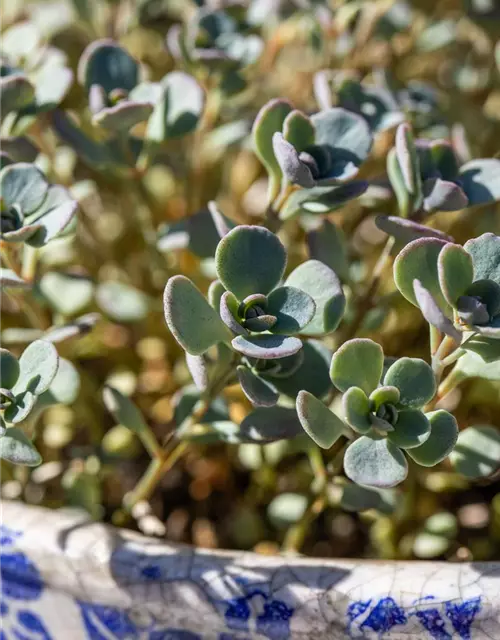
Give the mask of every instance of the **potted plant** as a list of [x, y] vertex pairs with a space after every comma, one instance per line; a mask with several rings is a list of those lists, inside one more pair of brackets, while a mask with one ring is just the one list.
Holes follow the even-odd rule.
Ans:
[[437, 19], [415, 7], [381, 3], [297, 6], [293, 3], [256, 1], [245, 3], [174, 3], [156, 11], [152, 3], [33, 3], [8, 13], [2, 47], [1, 283], [3, 299], [0, 448], [3, 505], [1, 609], [5, 638], [294, 638], [466, 638], [495, 637], [499, 533], [500, 231], [500, 161], [498, 155], [493, 33], [473, 8]]

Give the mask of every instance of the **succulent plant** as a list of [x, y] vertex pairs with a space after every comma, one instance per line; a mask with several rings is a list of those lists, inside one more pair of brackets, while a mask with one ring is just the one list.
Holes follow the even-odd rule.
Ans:
[[460, 167], [451, 144], [445, 140], [414, 140], [410, 127], [405, 123], [398, 127], [396, 135], [396, 145], [389, 152], [387, 159], [388, 174], [395, 193], [402, 217], [420, 218], [424, 215], [440, 211], [453, 211], [472, 206], [493, 202], [500, 199], [500, 161], [496, 159], [483, 159], [471, 160]]
[[65, 188], [59, 185], [50, 185], [42, 172], [33, 165], [26, 163], [16, 163], [3, 168], [0, 172], [1, 206], [0, 218], [1, 222], [1, 240], [8, 243], [25, 243], [35, 247], [41, 247], [62, 233], [70, 223], [76, 213], [77, 205]]
[[[486, 356], [488, 346], [492, 346], [491, 340], [500, 339], [500, 272], [498, 266], [500, 259], [500, 238], [491, 233], [486, 233], [479, 237], [468, 241], [462, 246], [437, 239], [423, 239], [412, 242], [399, 254], [394, 267], [395, 281], [402, 294], [411, 302], [420, 307], [426, 320], [438, 329], [460, 342], [462, 333], [466, 338], [462, 345], [463, 349], [474, 349], [481, 345], [481, 350]], [[499, 356], [494, 349], [487, 357], [494, 360]]]
[[60, 50], [43, 42], [43, 37], [38, 28], [29, 22], [21, 22], [6, 29], [3, 35], [2, 52], [0, 63], [0, 81], [2, 118], [10, 118], [10, 133], [21, 134], [32, 122], [33, 117], [56, 108], [62, 101], [70, 89], [73, 79], [73, 73], [68, 66], [67, 56]]
[[303, 427], [319, 446], [328, 448], [347, 432], [347, 425], [359, 435], [346, 449], [344, 463], [345, 474], [357, 484], [374, 487], [389, 487], [397, 485], [406, 478], [408, 465], [403, 451], [407, 451], [416, 462], [425, 466], [432, 466], [442, 461], [452, 450], [458, 434], [456, 422], [452, 415], [442, 410], [425, 414], [421, 409], [430, 402], [436, 393], [435, 377], [431, 367], [422, 360], [405, 357], [398, 359], [384, 370], [384, 356], [381, 346], [369, 339], [354, 339], [346, 342], [333, 354], [330, 371], [332, 381], [336, 388], [343, 393], [342, 402], [342, 420], [312, 395], [302, 391], [297, 398], [297, 411]]
[[[21, 492], [29, 500], [74, 505], [123, 524], [148, 505], [175, 532], [185, 515], [190, 524], [178, 537], [197, 544], [198, 528], [234, 545], [269, 540], [291, 551], [355, 555], [374, 552], [380, 557], [460, 557], [455, 543], [462, 520], [449, 491], [498, 494], [500, 347], [500, 161], [498, 157], [498, 29], [477, 10], [440, 2], [439, 17], [411, 2], [340, 2], [284, 0], [165, 2], [40, 2], [6, 2], [0, 59], [0, 287], [2, 291], [2, 392], [0, 454], [9, 495]], [[37, 487], [38, 472], [11, 473], [9, 463], [37, 466], [42, 453], [63, 478]], [[347, 518], [356, 535], [340, 536], [337, 518]], [[499, 529], [499, 501], [493, 498], [491, 530]], [[223, 507], [231, 526], [210, 520]], [[486, 560], [498, 551], [498, 542], [487, 541]], [[242, 537], [240, 521], [256, 526]], [[482, 560], [471, 541], [467, 554]], [[177, 463], [184, 470], [162, 479]], [[360, 520], [340, 511], [366, 512]], [[200, 514], [211, 526], [196, 527]]]

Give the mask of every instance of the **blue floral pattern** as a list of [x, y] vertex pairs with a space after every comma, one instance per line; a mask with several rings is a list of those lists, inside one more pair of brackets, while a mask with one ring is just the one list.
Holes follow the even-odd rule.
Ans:
[[[17, 640], [30, 640], [35, 633], [36, 640], [50, 640], [52, 639], [39, 616], [30, 611], [29, 606], [30, 602], [37, 600], [41, 596], [43, 588], [43, 582], [37, 569], [31, 561], [22, 553], [15, 549], [15, 542], [23, 533], [0, 524], [0, 580], [1, 590], [0, 613], [2, 620], [2, 630], [0, 634], [0, 640], [9, 640], [9, 634]], [[9, 624], [5, 622], [9, 615]], [[10, 626], [10, 632], [5, 628]]]
[[[481, 596], [444, 601], [429, 595], [416, 600], [411, 606], [403, 608], [393, 597], [373, 598], [351, 602], [345, 612], [345, 637], [358, 638], [369, 637], [386, 638], [413, 622], [419, 629], [418, 637], [426, 637], [433, 640], [472, 640], [472, 626], [482, 607]], [[0, 640], [70, 640], [67, 634], [52, 635], [43, 619], [43, 607], [36, 606], [44, 594], [45, 586], [40, 571], [25, 553], [19, 550], [18, 543], [23, 535], [21, 531], [0, 525], [0, 572], [1, 584], [0, 619], [1, 625]], [[297, 609], [277, 595], [269, 583], [257, 582], [235, 575], [222, 577], [224, 582], [232, 584], [236, 595], [222, 599], [214, 597], [211, 604], [221, 617], [221, 627], [217, 640], [249, 640], [256, 637], [271, 640], [287, 640], [295, 635], [290, 627]], [[76, 617], [81, 616], [81, 629], [90, 640], [203, 640], [203, 635], [158, 621], [153, 615], [147, 620], [137, 621], [130, 611], [80, 600], [74, 600]], [[129, 577], [133, 584], [162, 584], [175, 583], [175, 577], [166, 575], [165, 568], [170, 564], [161, 556], [150, 556], [120, 546], [118, 553], [123, 579]]]

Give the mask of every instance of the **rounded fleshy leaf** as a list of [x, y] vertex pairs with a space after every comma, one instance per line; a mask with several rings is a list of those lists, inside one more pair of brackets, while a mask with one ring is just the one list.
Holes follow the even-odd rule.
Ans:
[[489, 158], [487, 159], [477, 159], [466, 163], [460, 168], [459, 181], [463, 190], [467, 196], [470, 205], [476, 205], [490, 203], [500, 200], [500, 160], [495, 158]]
[[19, 207], [22, 213], [26, 216], [33, 212], [41, 206], [47, 194], [49, 185], [43, 173], [34, 165], [27, 163], [17, 163], [8, 166], [1, 170], [0, 175], [0, 191], [2, 195], [2, 208], [8, 208], [15, 205]]
[[317, 228], [313, 229], [307, 233], [307, 242], [310, 258], [322, 262], [332, 269], [344, 282], [348, 276], [348, 265], [346, 241], [342, 232], [334, 223], [325, 218]]
[[305, 390], [311, 393], [317, 397], [322, 398], [330, 391], [332, 387], [329, 375], [329, 367], [331, 359], [331, 351], [319, 341], [313, 340], [309, 340], [303, 344], [303, 348], [296, 354], [295, 358], [299, 361], [297, 367], [283, 375], [272, 377], [272, 381], [279, 391], [291, 398], [296, 398], [300, 390]]
[[[450, 243], [444, 246], [440, 252], [438, 258], [438, 274], [441, 290], [446, 300], [452, 307], [456, 307], [457, 301], [460, 296], [464, 295], [468, 288], [472, 284], [474, 277], [474, 270], [473, 261], [468, 252], [463, 249], [460, 245]], [[499, 252], [499, 261], [500, 259], [500, 250]]]
[[146, 139], [150, 142], [159, 144], [168, 139], [178, 138], [194, 131], [197, 126], [203, 112], [205, 101], [205, 96], [203, 90], [194, 78], [188, 74], [177, 70], [166, 75], [161, 82], [163, 89], [162, 97], [156, 104], [148, 122], [146, 134]]
[[87, 277], [80, 275], [67, 273], [47, 272], [42, 277], [39, 284], [42, 294], [52, 308], [66, 316], [70, 316], [76, 314], [85, 308], [90, 302], [93, 296], [94, 286], [91, 280]]
[[460, 342], [461, 336], [460, 332], [456, 329], [452, 322], [443, 312], [429, 291], [423, 286], [419, 280], [414, 279], [414, 291], [416, 299], [423, 316], [428, 323], [436, 328], [441, 332], [453, 338], [455, 341]]
[[59, 404], [70, 405], [75, 401], [79, 394], [81, 385], [80, 376], [75, 366], [68, 360], [60, 357], [58, 370], [56, 375], [47, 390], [39, 397], [39, 401], [36, 408], [40, 405], [45, 407], [50, 405]]
[[284, 439], [290, 439], [302, 433], [302, 427], [295, 410], [278, 406], [272, 407], [259, 407], [246, 416], [240, 425], [240, 438], [242, 442], [259, 442], [264, 443]]
[[358, 433], [365, 434], [373, 427], [370, 418], [370, 402], [368, 397], [363, 390], [358, 387], [350, 387], [343, 395], [342, 400], [343, 410], [345, 419], [350, 426]]
[[12, 389], [15, 385], [18, 379], [20, 372], [20, 366], [17, 358], [6, 349], [0, 348], [0, 387], [8, 389]]
[[219, 302], [220, 316], [225, 325], [232, 331], [238, 335], [248, 335], [248, 331], [241, 325], [237, 319], [238, 302], [232, 293], [228, 291], [224, 291]]
[[439, 178], [429, 178], [423, 183], [424, 209], [427, 213], [432, 213], [438, 211], [455, 211], [466, 208], [469, 202], [467, 197], [463, 190], [455, 182], [443, 180]]
[[[382, 347], [370, 339], [357, 338], [345, 342], [333, 355], [330, 370], [330, 376], [333, 383], [340, 391], [345, 392], [351, 387], [360, 387], [366, 394], [370, 394], [377, 386], [382, 374], [384, 357]], [[390, 381], [385, 383], [391, 385]]]
[[274, 327], [277, 322], [276, 316], [268, 314], [264, 314], [254, 318], [249, 318], [245, 320], [245, 326], [248, 330], [252, 331], [259, 332], [270, 330]]
[[303, 516], [307, 508], [308, 500], [306, 496], [298, 493], [287, 492], [278, 495], [272, 499], [267, 508], [267, 516], [274, 527], [285, 530], [293, 524], [298, 522]]
[[459, 473], [469, 478], [474, 479], [485, 478], [497, 472], [500, 467], [500, 432], [497, 428], [487, 425], [475, 425], [467, 428], [460, 432], [454, 449], [450, 455], [450, 461], [455, 470]]
[[315, 130], [310, 119], [305, 114], [298, 110], [292, 110], [286, 117], [283, 123], [283, 135], [285, 140], [292, 144], [295, 149], [299, 152], [314, 144], [315, 138]]
[[222, 284], [219, 280], [214, 280], [210, 285], [208, 290], [207, 297], [210, 304], [218, 312], [220, 308], [220, 303], [225, 290]]
[[420, 410], [412, 409], [407, 410], [399, 411], [398, 418], [393, 431], [389, 432], [387, 436], [390, 441], [399, 448], [405, 449], [409, 449], [417, 447], [421, 445], [429, 438], [431, 431], [431, 426], [429, 421]]
[[340, 507], [346, 511], [357, 512], [364, 511], [370, 509], [376, 509], [382, 504], [382, 495], [377, 491], [351, 483], [349, 483], [342, 487], [342, 496], [340, 502]]
[[68, 201], [44, 214], [38, 218], [36, 223], [38, 228], [25, 242], [34, 247], [42, 247], [57, 236], [68, 227], [74, 216], [78, 208], [78, 204], [74, 201]]
[[37, 466], [42, 462], [42, 458], [32, 443], [20, 429], [11, 426], [0, 439], [0, 458], [14, 464], [29, 466]]
[[73, 74], [72, 70], [55, 61], [44, 64], [33, 72], [30, 76], [35, 86], [35, 98], [36, 110], [40, 112], [44, 111], [48, 111], [57, 107], [69, 91], [73, 81]]
[[415, 408], [420, 408], [430, 401], [434, 396], [436, 392], [436, 384], [434, 374], [431, 367], [422, 359], [403, 357], [390, 366], [384, 378], [384, 385], [388, 385], [396, 387], [400, 393], [400, 404], [406, 407]]
[[500, 313], [500, 284], [498, 284], [493, 280], [477, 280], [470, 285], [465, 293], [468, 296], [480, 298], [481, 302], [485, 305], [490, 316], [490, 320]]
[[362, 195], [368, 189], [368, 181], [357, 180], [335, 186], [316, 186], [311, 189], [297, 190], [290, 195], [281, 209], [279, 213], [280, 220], [286, 220], [303, 213], [317, 215], [321, 215], [329, 213], [338, 209], [348, 202]]
[[69, 116], [67, 112], [57, 108], [50, 116], [52, 125], [55, 131], [62, 140], [77, 152], [84, 162], [90, 166], [98, 168], [108, 166], [113, 163], [109, 147], [99, 142], [85, 134], [79, 127], [73, 118]]
[[393, 216], [378, 215], [375, 219], [376, 226], [389, 235], [395, 237], [397, 241], [406, 244], [418, 239], [426, 237], [432, 237], [437, 238], [446, 242], [453, 242], [453, 238], [439, 230], [432, 228], [409, 219]]
[[37, 398], [31, 391], [21, 391], [15, 396], [15, 400], [5, 409], [3, 416], [6, 422], [14, 424], [20, 423], [26, 419], [34, 407]]
[[400, 214], [404, 218], [409, 218], [413, 212], [412, 200], [409, 193], [406, 188], [404, 176], [398, 159], [396, 149], [392, 148], [388, 153], [386, 162], [387, 168], [387, 172], [389, 180], [396, 197]]
[[121, 133], [129, 131], [133, 127], [140, 122], [146, 121], [154, 110], [151, 104], [128, 101], [123, 101], [114, 106], [105, 108], [98, 112], [92, 119], [94, 125], [98, 125], [109, 131]]
[[242, 389], [245, 395], [254, 406], [270, 407], [276, 405], [279, 398], [279, 394], [272, 383], [256, 375], [247, 367], [241, 365], [237, 367], [237, 374]]
[[316, 306], [312, 297], [300, 289], [290, 286], [284, 286], [273, 290], [268, 296], [266, 312], [276, 317], [276, 322], [271, 329], [272, 333], [289, 335], [299, 333], [312, 319], [316, 310]]
[[388, 488], [398, 485], [407, 477], [408, 467], [404, 454], [395, 446], [386, 439], [375, 439], [366, 436], [362, 436], [348, 446], [344, 459], [344, 469], [348, 478], [359, 485], [383, 488]]
[[135, 432], [139, 432], [147, 427], [147, 425], [141, 411], [137, 407], [128, 397], [124, 395], [118, 390], [110, 386], [106, 386], [103, 391], [103, 400], [104, 404], [118, 423]]
[[137, 322], [143, 319], [147, 316], [149, 306], [147, 297], [142, 292], [135, 288], [120, 282], [105, 282], [98, 285], [96, 292], [96, 301], [102, 311], [113, 320], [124, 323], [133, 322]]
[[366, 159], [370, 152], [372, 144], [372, 136], [368, 124], [364, 118], [342, 108], [333, 108], [314, 115], [311, 119], [316, 132], [315, 143], [328, 149], [332, 153], [333, 166], [329, 172], [329, 176], [338, 180], [346, 180], [354, 176], [358, 171], [360, 164]]
[[286, 357], [295, 354], [302, 348], [302, 344], [301, 340], [295, 337], [265, 334], [256, 336], [238, 336], [233, 339], [231, 344], [235, 350], [248, 357], [267, 359], [276, 359]]
[[414, 241], [405, 246], [395, 259], [394, 266], [394, 279], [397, 287], [404, 297], [414, 305], [418, 306], [413, 286], [414, 280], [418, 279], [421, 283], [430, 293], [445, 313], [451, 314], [451, 309], [444, 298], [440, 287], [438, 275], [438, 260], [439, 254], [446, 243], [436, 238], [424, 238]]
[[198, 390], [203, 391], [208, 388], [209, 378], [209, 373], [206, 359], [201, 355], [192, 355], [186, 352], [186, 364], [193, 380]]
[[308, 260], [296, 268], [287, 278], [286, 284], [305, 292], [313, 299], [316, 306], [315, 313], [311, 320], [302, 331], [303, 335], [316, 336], [330, 333], [337, 328], [343, 315], [345, 307], [345, 298], [340, 281], [334, 271], [318, 260]]
[[254, 293], [268, 294], [281, 280], [287, 261], [285, 248], [277, 236], [263, 227], [241, 225], [230, 231], [220, 242], [217, 248], [215, 258], [218, 277], [226, 289], [232, 292], [240, 301]]
[[287, 182], [291, 184], [296, 184], [307, 189], [311, 188], [316, 184], [310, 168], [305, 163], [300, 160], [298, 152], [293, 145], [284, 138], [282, 132], [277, 132], [273, 134], [272, 142], [274, 154], [280, 167], [282, 173]]
[[458, 527], [457, 518], [452, 513], [444, 512], [438, 512], [427, 518], [424, 524], [425, 531], [432, 534], [443, 536], [451, 540], [454, 540], [458, 532]]
[[223, 342], [229, 340], [231, 334], [223, 323], [218, 315], [195, 285], [188, 278], [178, 275], [169, 279], [164, 292], [164, 309], [166, 321], [169, 329], [182, 347], [189, 353], [193, 355], [200, 355], [204, 353], [212, 346], [218, 342]]
[[72, 321], [61, 326], [57, 326], [47, 331], [43, 338], [53, 343], [58, 343], [75, 337], [84, 335], [90, 332], [101, 318], [101, 314], [92, 312], [76, 318]]
[[467, 241], [464, 246], [465, 251], [471, 255], [474, 268], [474, 280], [483, 280], [487, 279], [492, 280], [500, 285], [500, 237], [491, 233], [485, 233], [478, 237]]
[[296, 404], [297, 415], [304, 430], [317, 445], [324, 449], [329, 449], [340, 437], [346, 433], [346, 426], [325, 404], [310, 393], [302, 390], [298, 393]]
[[431, 467], [436, 465], [446, 458], [452, 451], [457, 441], [458, 433], [458, 426], [456, 420], [451, 414], [444, 410], [437, 410], [425, 414], [430, 424], [431, 430], [430, 435], [426, 441], [420, 446], [408, 450], [408, 455], [418, 464], [425, 467]]
[[12, 288], [24, 289], [28, 289], [32, 287], [32, 283], [24, 280], [17, 274], [13, 270], [0, 268], [0, 287], [2, 290]]
[[79, 61], [77, 75], [79, 82], [88, 92], [92, 85], [100, 85], [108, 95], [113, 89], [122, 89], [129, 92], [137, 85], [139, 71], [137, 62], [128, 52], [117, 43], [109, 39], [103, 39], [92, 42], [84, 51]]
[[396, 133], [395, 142], [396, 153], [404, 181], [407, 192], [414, 197], [417, 195], [421, 187], [420, 182], [420, 171], [418, 157], [416, 152], [414, 140], [411, 128], [407, 123], [403, 123], [398, 126]]
[[431, 534], [425, 531], [419, 531], [415, 537], [413, 544], [412, 551], [417, 558], [421, 560], [431, 560], [443, 555], [450, 547], [451, 542], [448, 538], [442, 535]]
[[35, 395], [39, 395], [47, 390], [56, 375], [59, 363], [59, 358], [56, 350], [52, 343], [44, 340], [36, 340], [26, 348], [19, 359], [19, 376], [13, 391], [19, 393], [28, 390]]
[[399, 403], [400, 398], [400, 394], [399, 389], [393, 386], [381, 386], [376, 389], [371, 393], [369, 398], [372, 403], [373, 401], [376, 410], [383, 404], [387, 403], [395, 405]]
[[292, 107], [288, 101], [280, 99], [273, 99], [261, 108], [254, 122], [252, 133], [255, 151], [259, 159], [265, 167], [269, 177], [269, 189], [270, 199], [274, 199], [278, 194], [280, 186], [282, 173], [273, 149], [273, 133], [282, 131], [284, 121], [287, 115], [292, 111]]
[[218, 207], [216, 201], [210, 201], [207, 203], [207, 207], [212, 219], [215, 228], [220, 238], [222, 238], [234, 227], [234, 223], [226, 217]]
[[478, 334], [474, 334], [461, 344], [461, 348], [467, 351], [471, 351], [478, 355], [483, 359], [486, 364], [500, 360], [500, 340], [495, 338]]
[[32, 103], [35, 97], [35, 88], [25, 75], [20, 73], [1, 77], [0, 80], [0, 109], [4, 118], [9, 113], [13, 111], [18, 111]]
[[459, 358], [453, 371], [458, 375], [464, 378], [481, 378], [493, 381], [500, 381], [500, 363], [497, 359], [491, 362], [486, 362], [481, 355], [472, 351], [468, 351]]

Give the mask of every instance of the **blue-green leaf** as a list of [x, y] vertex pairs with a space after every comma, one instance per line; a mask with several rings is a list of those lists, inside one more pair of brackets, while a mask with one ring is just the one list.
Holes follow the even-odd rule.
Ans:
[[218, 342], [227, 341], [231, 335], [219, 316], [196, 287], [188, 278], [178, 275], [169, 279], [164, 292], [164, 309], [167, 325], [179, 344], [189, 353], [193, 355], [201, 355]]

